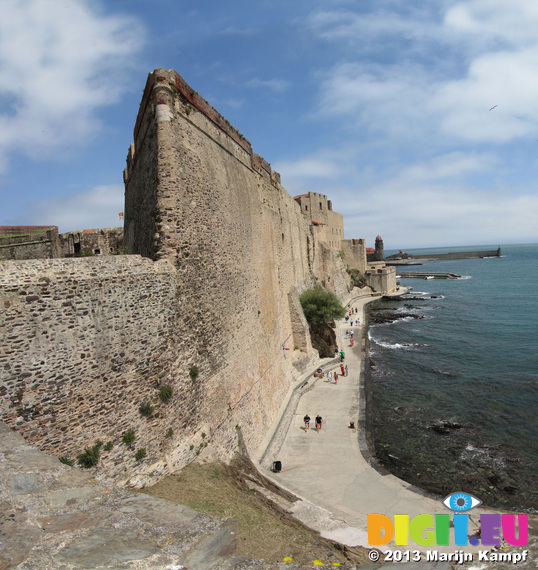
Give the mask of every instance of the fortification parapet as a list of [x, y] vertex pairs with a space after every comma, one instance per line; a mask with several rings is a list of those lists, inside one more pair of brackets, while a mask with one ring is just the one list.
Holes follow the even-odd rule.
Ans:
[[19, 260], [38, 258], [56, 258], [62, 255], [57, 226], [0, 226], [0, 259], [21, 259]]

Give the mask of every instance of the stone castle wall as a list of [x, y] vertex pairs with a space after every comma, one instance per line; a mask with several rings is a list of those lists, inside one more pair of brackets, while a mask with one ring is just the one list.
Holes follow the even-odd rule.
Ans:
[[[319, 280], [343, 298], [348, 291], [341, 261], [333, 250], [318, 242], [299, 206], [281, 185], [279, 176], [262, 157], [252, 153], [249, 143], [214, 110], [193, 95], [175, 72], [155, 71], [147, 82], [126, 167], [125, 242], [133, 255], [0, 263], [0, 331], [5, 342], [0, 344], [0, 418], [49, 454], [74, 457], [98, 440], [114, 443], [111, 451], [103, 452], [101, 464], [118, 482], [141, 486], [190, 462], [200, 454], [228, 459], [237, 447], [239, 436], [251, 451], [260, 444], [293, 380], [316, 358], [298, 299], [299, 293]], [[120, 442], [127, 429], [135, 430], [136, 441], [130, 448]], [[158, 398], [162, 386], [172, 386], [174, 395], [166, 404]], [[153, 415], [143, 418], [138, 408], [147, 401], [155, 407]], [[146, 448], [147, 458], [137, 463], [133, 456], [138, 448]]]
[[58, 228], [54, 226], [0, 226], [0, 259], [12, 259], [21, 260], [37, 258], [56, 258], [62, 256], [60, 243], [58, 233]]
[[344, 254], [344, 261], [347, 266], [357, 269], [360, 273], [364, 274], [367, 268], [366, 253], [366, 245], [364, 239], [347, 239], [341, 241], [341, 247]]
[[158, 386], [167, 383], [166, 372], [170, 367], [170, 348], [173, 344], [177, 306], [175, 295], [175, 271], [165, 262], [156, 263], [138, 256], [17, 261], [0, 261], [0, 336], [6, 340], [0, 348], [0, 418], [49, 454], [74, 457], [99, 439], [105, 442], [113, 441], [115, 446], [110, 455], [110, 471], [114, 473], [113, 461], [121, 463], [115, 474], [121, 476], [125, 467], [134, 464], [133, 451], [119, 444], [123, 433], [133, 428], [137, 435], [137, 444], [156, 456], [169, 426], [178, 432], [187, 427], [191, 417], [196, 418], [196, 409], [189, 395], [192, 385], [187, 369], [175, 382], [175, 404], [158, 407], [158, 418], [144, 420], [137, 409], [146, 401], [158, 403]]
[[[265, 428], [269, 426], [299, 367], [314, 356], [297, 299], [299, 293], [315, 281], [317, 259], [308, 241], [313, 241], [310, 226], [293, 199], [280, 184], [278, 175], [263, 158], [250, 152], [250, 148], [230, 126], [226, 132], [213, 120], [221, 115], [205, 107], [198, 109], [183, 94], [181, 79], [175, 72], [157, 70], [147, 87], [126, 169], [125, 236], [129, 250], [156, 259], [167, 259], [177, 270], [178, 325], [182, 337], [176, 348], [174, 369], [191, 360], [196, 362], [204, 378], [199, 410], [213, 434], [214, 448], [223, 455], [235, 447], [235, 426], [240, 424], [247, 447], [254, 449], [261, 441]], [[339, 283], [341, 294], [346, 286]]]

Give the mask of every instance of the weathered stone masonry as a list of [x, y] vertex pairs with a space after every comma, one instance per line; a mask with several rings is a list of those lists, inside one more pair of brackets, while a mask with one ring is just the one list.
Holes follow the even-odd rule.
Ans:
[[[0, 414], [2, 419], [49, 453], [75, 455], [98, 438], [118, 441], [124, 431], [133, 427], [141, 429], [136, 406], [146, 399], [154, 400], [156, 387], [150, 381], [158, 370], [166, 366], [168, 346], [173, 335], [176, 308], [173, 269], [164, 262], [156, 264], [139, 256], [0, 262], [1, 313], [0, 334], [6, 341], [0, 345]], [[175, 421], [173, 427], [180, 427], [181, 421]]]
[[[48, 453], [73, 457], [98, 440], [115, 443], [113, 449], [102, 454], [101, 466], [120, 482], [143, 486], [155, 478], [187, 464], [201, 452], [227, 459], [236, 450], [239, 437], [252, 451], [260, 444], [295, 376], [316, 358], [297, 297], [301, 291], [319, 281], [343, 298], [349, 285], [337, 248], [323, 244], [293, 198], [280, 186], [280, 178], [264, 159], [252, 153], [251, 145], [173, 71], [158, 69], [148, 77], [124, 174], [126, 187], [125, 242], [133, 256], [0, 262], [0, 335], [0, 418]], [[131, 448], [120, 443], [126, 429], [134, 429], [137, 439]], [[166, 404], [159, 400], [159, 388], [172, 385], [173, 396]], [[149, 418], [141, 417], [138, 406], [147, 401], [156, 407]], [[141, 462], [134, 461], [134, 450], [145, 447], [148, 456]], [[188, 374], [195, 366], [200, 374]]]

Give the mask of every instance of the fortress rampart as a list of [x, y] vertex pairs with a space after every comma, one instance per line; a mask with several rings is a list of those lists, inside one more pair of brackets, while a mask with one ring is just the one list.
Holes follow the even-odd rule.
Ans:
[[[112, 450], [102, 453], [101, 465], [119, 482], [140, 486], [183, 466], [200, 454], [228, 459], [238, 446], [238, 434], [251, 451], [260, 444], [294, 378], [316, 358], [298, 299], [301, 291], [319, 281], [342, 298], [348, 294], [349, 280], [337, 250], [320, 240], [295, 200], [281, 186], [280, 177], [262, 157], [253, 153], [249, 143], [173, 71], [156, 70], [147, 81], [124, 174], [126, 189], [124, 238], [132, 255], [0, 262], [1, 351], [0, 356], [0, 418], [48, 453], [73, 457], [99, 440], [113, 443]], [[121, 444], [122, 435], [131, 428], [137, 436], [131, 447]], [[160, 388], [170, 385], [174, 393], [167, 403], [159, 399]], [[145, 402], [154, 406], [154, 413], [144, 418], [139, 409]], [[146, 459], [136, 462], [135, 449], [146, 448]]]
[[[364, 240], [343, 245], [343, 220], [323, 194], [314, 197], [324, 220], [313, 220], [281, 185], [279, 175], [222, 116], [190, 88], [175, 71], [157, 70], [148, 77], [127, 159], [125, 173], [124, 241], [131, 255], [0, 262], [0, 419], [21, 432], [29, 441], [52, 455], [74, 457], [100, 440], [113, 446], [102, 454], [101, 466], [120, 483], [142, 486], [185, 465], [201, 454], [227, 460], [241, 442], [250, 450], [257, 449], [295, 378], [317, 359], [298, 298], [303, 290], [319, 282], [342, 299], [349, 295], [350, 279], [343, 263], [366, 266]], [[67, 234], [68, 255], [77, 255], [76, 243], [92, 252], [119, 248], [121, 234], [111, 228], [101, 244], [98, 231]], [[135, 443], [125, 446], [121, 439], [127, 430], [135, 431]], [[163, 402], [159, 390], [172, 388], [172, 398]], [[135, 461], [135, 450], [145, 448], [146, 458]], [[141, 405], [154, 410], [148, 415], [141, 414]], [[94, 241], [82, 242], [86, 234]]]

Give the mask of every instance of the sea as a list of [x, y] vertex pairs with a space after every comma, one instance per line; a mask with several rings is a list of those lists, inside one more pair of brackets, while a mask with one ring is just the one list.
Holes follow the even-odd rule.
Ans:
[[[370, 359], [373, 399], [375, 453], [380, 464], [400, 478], [443, 497], [455, 492], [470, 493], [486, 505], [518, 512], [538, 513], [538, 245], [501, 245], [502, 257], [424, 262], [421, 266], [396, 267], [397, 274], [406, 271], [452, 272], [462, 276], [457, 280], [400, 278], [400, 283], [411, 290], [398, 301], [378, 301], [367, 306], [369, 313], [392, 312], [404, 317], [387, 323], [369, 325]], [[486, 246], [406, 251], [411, 254], [443, 253], [449, 251], [496, 250], [499, 244]]]

